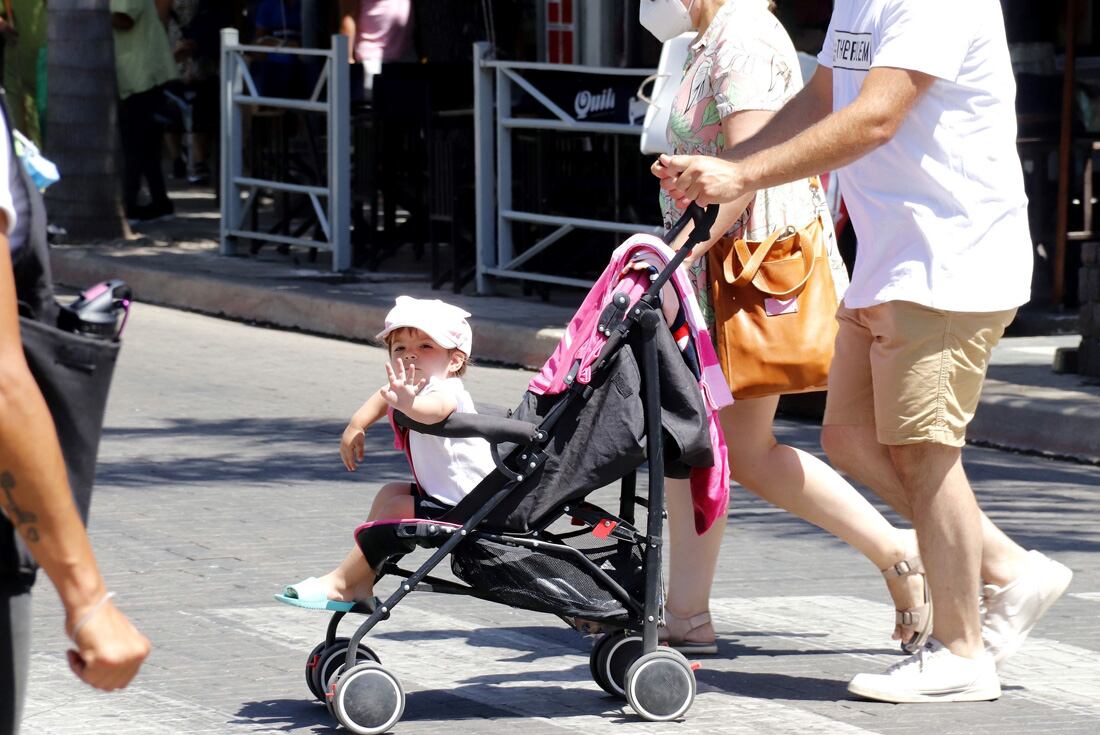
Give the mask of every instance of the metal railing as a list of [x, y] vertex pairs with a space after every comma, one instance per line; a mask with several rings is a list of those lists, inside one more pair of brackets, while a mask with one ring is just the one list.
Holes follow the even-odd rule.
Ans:
[[[350, 210], [350, 132], [348, 38], [342, 35], [333, 35], [331, 49], [295, 48], [278, 48], [240, 44], [238, 30], [225, 28], [221, 32], [221, 201], [220, 252], [224, 255], [235, 254], [237, 238], [331, 250], [333, 271], [347, 270], [351, 265]], [[327, 181], [325, 186], [302, 184], [245, 176], [243, 168], [244, 120], [246, 107], [325, 113], [327, 140]], [[323, 67], [308, 99], [261, 96], [244, 57], [248, 54], [280, 54], [324, 59]], [[245, 222], [258, 209], [260, 191], [271, 190], [307, 196], [323, 239], [307, 238], [250, 229]]]
[[[482, 294], [493, 293], [493, 279], [518, 279], [588, 288], [590, 281], [523, 269], [530, 260], [575, 230], [582, 229], [622, 233], [660, 232], [660, 228], [647, 225], [543, 214], [518, 210], [513, 207], [512, 186], [512, 131], [519, 129], [640, 136], [643, 127], [634, 124], [585, 121], [570, 114], [523, 75], [525, 71], [555, 72], [577, 74], [636, 76], [640, 81], [654, 72], [650, 69], [620, 68], [493, 60], [489, 43], [474, 43], [476, 233], [477, 291]], [[556, 227], [552, 232], [518, 255], [514, 253], [513, 223], [526, 223]], [[512, 116], [513, 84], [531, 96], [551, 116], [536, 118]]]

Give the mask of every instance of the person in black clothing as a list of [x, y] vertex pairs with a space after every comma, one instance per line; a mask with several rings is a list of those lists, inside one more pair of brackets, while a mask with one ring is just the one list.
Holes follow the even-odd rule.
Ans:
[[18, 552], [15, 531], [56, 588], [65, 611], [65, 632], [74, 645], [67, 655], [73, 672], [92, 687], [108, 691], [126, 687], [150, 651], [150, 643], [114, 605], [99, 570], [85, 530], [73, 500], [57, 435], [46, 403], [24, 356], [17, 310], [17, 287], [12, 264], [20, 265], [33, 244], [44, 246], [46, 234], [40, 194], [31, 184], [14, 153], [0, 91], [0, 512], [0, 733], [13, 734], [18, 730], [29, 660], [30, 602], [34, 571], [27, 558]]

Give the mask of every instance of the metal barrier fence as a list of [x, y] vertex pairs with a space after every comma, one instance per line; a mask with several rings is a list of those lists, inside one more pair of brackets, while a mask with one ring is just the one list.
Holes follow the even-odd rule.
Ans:
[[[333, 271], [347, 270], [351, 265], [350, 211], [350, 133], [348, 39], [342, 35], [333, 35], [331, 49], [278, 48], [240, 44], [238, 30], [225, 28], [221, 32], [221, 200], [220, 253], [234, 254], [236, 239], [244, 239], [331, 250]], [[244, 176], [243, 166], [245, 107], [325, 113], [326, 120], [327, 154], [327, 181], [325, 186], [302, 184]], [[249, 53], [286, 55], [324, 59], [323, 67], [309, 97], [305, 99], [261, 96], [244, 55]], [[249, 229], [245, 222], [258, 209], [260, 191], [269, 190], [307, 196], [320, 228], [323, 239], [314, 239]]]
[[[647, 225], [544, 214], [518, 210], [513, 207], [512, 131], [520, 129], [620, 135], [641, 135], [642, 127], [638, 124], [582, 120], [591, 109], [605, 107], [614, 101], [592, 95], [577, 99], [572, 115], [526, 76], [524, 72], [545, 72], [588, 75], [638, 77], [639, 81], [653, 73], [652, 69], [614, 68], [493, 60], [489, 43], [474, 43], [476, 223], [477, 291], [482, 294], [492, 293], [494, 279], [518, 279], [586, 288], [592, 284], [585, 280], [523, 269], [530, 260], [575, 230], [582, 229], [620, 233], [659, 232], [659, 228]], [[517, 256], [514, 251], [512, 223], [531, 223], [556, 228]], [[525, 92], [551, 117], [513, 117], [513, 85]]]

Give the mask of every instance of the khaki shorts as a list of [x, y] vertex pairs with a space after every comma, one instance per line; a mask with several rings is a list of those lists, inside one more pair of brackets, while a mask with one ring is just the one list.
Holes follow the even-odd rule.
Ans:
[[837, 316], [839, 324], [834, 358], [831, 365], [824, 421], [826, 425], [874, 425], [879, 443], [893, 445], [929, 442], [962, 447], [965, 443], [966, 427], [974, 415], [992, 349], [1014, 317], [1016, 309], [994, 312], [947, 312], [904, 301], [893, 301], [858, 309], [839, 308]]

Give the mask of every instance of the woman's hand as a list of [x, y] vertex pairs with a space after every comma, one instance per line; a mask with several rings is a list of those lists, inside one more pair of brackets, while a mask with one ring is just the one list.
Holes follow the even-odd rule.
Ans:
[[349, 423], [343, 433], [340, 444], [340, 455], [344, 465], [348, 471], [354, 471], [359, 463], [363, 462], [365, 455], [365, 432], [362, 427]]

